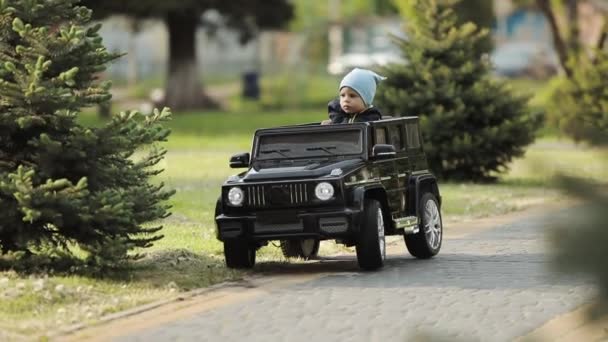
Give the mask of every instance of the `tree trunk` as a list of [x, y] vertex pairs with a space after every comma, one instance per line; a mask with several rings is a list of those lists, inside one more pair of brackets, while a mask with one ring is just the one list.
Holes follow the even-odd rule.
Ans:
[[198, 23], [198, 17], [195, 12], [191, 13], [185, 13], [171, 12], [167, 14], [166, 20], [169, 36], [169, 50], [168, 73], [165, 89], [165, 94], [164, 105], [168, 106], [174, 111], [180, 111], [193, 109], [214, 108], [218, 105], [208, 97], [204, 92], [197, 65], [195, 36]]
[[604, 15], [603, 23], [601, 31], [596, 44], [596, 49], [600, 51], [604, 49], [606, 40], [607, 40], [608, 36], [608, 15]]
[[569, 34], [568, 38], [569, 42], [568, 44], [571, 51], [571, 55], [577, 55], [580, 51], [580, 39], [579, 24], [578, 17], [579, 19], [578, 8], [578, 0], [567, 0], [567, 16], [569, 28]]
[[137, 64], [138, 56], [138, 52], [136, 44], [136, 37], [139, 31], [139, 24], [138, 19], [132, 18], [128, 19], [128, 26], [129, 30], [128, 32], [127, 65], [128, 65], [127, 72], [127, 81], [128, 87], [132, 88], [136, 86], [138, 81], [138, 62]]
[[572, 77], [572, 72], [570, 68], [567, 63], [568, 61], [568, 51], [562, 35], [560, 32], [555, 14], [550, 4], [549, 0], [536, 0], [537, 5], [544, 14], [548, 21], [550, 26], [553, 40], [553, 44], [558, 56], [561, 66], [568, 78]]
[[328, 16], [331, 21], [328, 30], [329, 56], [329, 63], [336, 62], [337, 58], [341, 56], [343, 52], [343, 28], [341, 22], [341, 0], [330, 0], [328, 9], [329, 11]]
[[608, 15], [604, 15], [603, 22], [599, 37], [594, 47], [595, 51], [593, 51], [594, 55], [592, 59], [592, 62], [595, 66], [600, 60], [600, 54], [604, 53], [605, 44], [608, 39]]

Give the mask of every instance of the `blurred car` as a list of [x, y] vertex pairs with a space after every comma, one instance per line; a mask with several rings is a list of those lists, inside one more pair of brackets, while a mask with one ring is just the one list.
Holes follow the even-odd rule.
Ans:
[[383, 52], [369, 53], [347, 53], [340, 56], [328, 64], [328, 72], [333, 75], [341, 75], [346, 73], [356, 67], [369, 69], [378, 66], [383, 66], [394, 63], [406, 63], [406, 60], [401, 55], [396, 52], [388, 51]]
[[509, 77], [530, 76], [528, 77], [542, 78], [550, 76], [558, 72], [559, 66], [557, 55], [553, 49], [549, 45], [536, 42], [529, 42], [522, 41], [518, 42], [509, 42], [497, 45], [490, 57], [495, 73], [501, 76]]

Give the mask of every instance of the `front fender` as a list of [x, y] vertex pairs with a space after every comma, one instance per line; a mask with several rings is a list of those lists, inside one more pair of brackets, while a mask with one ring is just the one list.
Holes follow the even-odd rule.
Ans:
[[[387, 197], [385, 188], [380, 184], [372, 184], [365, 186], [359, 186], [353, 190], [353, 206], [360, 210], [360, 213], [364, 213], [365, 209], [365, 199], [370, 198], [378, 200], [384, 209], [384, 218], [386, 223], [390, 224], [392, 221], [390, 215], [390, 209], [388, 205]], [[360, 214], [357, 218], [357, 222], [354, 222], [356, 231], [359, 232], [360, 224]]]
[[223, 207], [222, 200], [222, 196], [220, 195], [216, 202], [215, 212], [214, 221], [215, 225], [216, 237], [219, 241], [220, 237], [220, 234], [219, 227], [217, 223], [217, 217], [223, 214]]
[[419, 216], [419, 202], [424, 193], [430, 192], [437, 198], [440, 207], [442, 202], [438, 186], [437, 181], [434, 175], [428, 173], [415, 177], [411, 177], [408, 187], [408, 201], [411, 205], [408, 206], [408, 215], [412, 215]]

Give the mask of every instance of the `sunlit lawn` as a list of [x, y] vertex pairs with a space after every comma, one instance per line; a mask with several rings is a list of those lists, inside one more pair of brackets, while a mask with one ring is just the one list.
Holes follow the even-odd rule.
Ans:
[[[256, 128], [317, 121], [325, 117], [324, 113], [317, 111], [290, 111], [262, 114], [253, 112], [237, 114], [217, 113], [176, 115], [170, 126], [174, 132], [166, 146], [169, 153], [159, 166], [165, 170], [155, 181], [163, 181], [168, 187], [177, 191], [171, 202], [173, 215], [164, 220], [163, 239], [144, 252], [147, 257], [136, 263], [133, 270], [121, 278], [100, 280], [77, 276], [45, 275], [27, 277], [8, 272], [0, 272], [0, 330], [23, 334], [33, 334], [87, 320], [94, 320], [105, 314], [148, 302], [169, 297], [181, 291], [241, 277], [244, 273], [225, 269], [223, 265], [222, 246], [215, 238], [213, 215], [221, 184], [225, 178], [240, 171], [228, 168], [228, 160], [231, 154], [250, 150], [251, 136]], [[533, 205], [563, 200], [563, 196], [551, 186], [551, 177], [558, 172], [567, 172], [605, 182], [608, 173], [606, 151], [578, 147], [566, 140], [543, 138], [529, 148], [525, 157], [514, 161], [510, 172], [502, 176], [497, 184], [464, 184], [446, 183], [440, 184], [443, 201], [444, 220], [448, 223], [501, 214], [523, 209]], [[262, 249], [258, 254], [260, 261], [284, 261], [277, 247], [270, 246]], [[324, 243], [323, 253], [333, 253], [342, 249]], [[100, 124], [95, 117], [84, 117], [85, 124]]]
[[[502, 177], [498, 184], [462, 184], [446, 183], [439, 185], [444, 201], [443, 213], [447, 220], [459, 220], [501, 214], [548, 201], [560, 200], [560, 193], [551, 187], [551, 177], [561, 171], [602, 181], [608, 172], [601, 150], [584, 149], [566, 141], [541, 140], [530, 148], [525, 158], [516, 160], [512, 165], [511, 171]], [[175, 216], [170, 222], [188, 219], [196, 222], [201, 225], [199, 234], [212, 237], [213, 223], [213, 210], [223, 179], [239, 171], [228, 168], [228, 159], [231, 154], [247, 150], [249, 145], [241, 147], [236, 146], [231, 150], [220, 151], [210, 150], [170, 150], [163, 165], [165, 172], [161, 178], [171, 187], [178, 191], [173, 201]], [[168, 240], [160, 243], [163, 248], [174, 245]], [[218, 253], [222, 251], [219, 246], [212, 250]], [[166, 235], [183, 235], [182, 231]], [[194, 242], [188, 241], [188, 246]], [[218, 245], [212, 241], [213, 246]]]

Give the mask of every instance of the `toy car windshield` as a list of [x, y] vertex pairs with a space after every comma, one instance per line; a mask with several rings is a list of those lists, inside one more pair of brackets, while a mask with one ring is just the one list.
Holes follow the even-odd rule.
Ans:
[[281, 159], [310, 158], [333, 156], [339, 155], [340, 156], [352, 155], [357, 156], [363, 154], [362, 137], [362, 131], [358, 129], [353, 130], [312, 132], [307, 132], [280, 134], [260, 135], [259, 141], [255, 158], [259, 160]]

